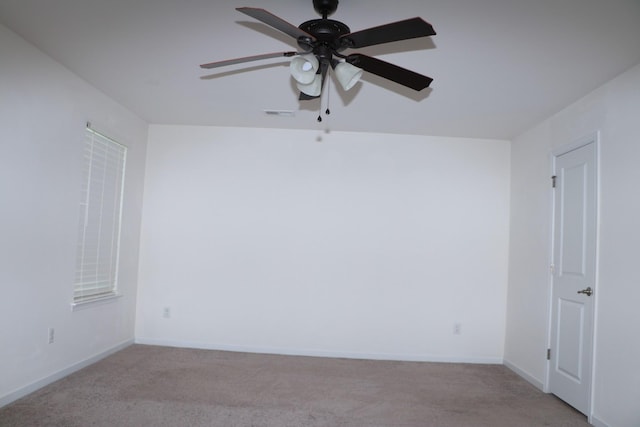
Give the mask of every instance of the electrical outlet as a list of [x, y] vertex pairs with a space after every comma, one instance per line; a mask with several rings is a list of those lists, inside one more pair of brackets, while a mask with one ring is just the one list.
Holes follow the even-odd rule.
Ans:
[[53, 328], [49, 328], [48, 331], [48, 342], [49, 344], [53, 344], [55, 340], [55, 329]]
[[461, 333], [461, 323], [457, 322], [455, 322], [453, 328], [453, 334], [456, 335], [460, 335]]
[[164, 307], [163, 310], [163, 317], [168, 319], [169, 317], [170, 319], [171, 315], [170, 307]]

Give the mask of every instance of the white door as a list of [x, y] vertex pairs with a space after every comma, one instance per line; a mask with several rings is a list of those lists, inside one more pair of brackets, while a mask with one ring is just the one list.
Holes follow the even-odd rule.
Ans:
[[551, 340], [549, 380], [549, 390], [560, 398], [588, 416], [591, 388], [594, 300], [596, 272], [596, 215], [597, 209], [596, 142], [590, 143], [555, 157], [554, 172], [555, 176], [552, 301]]

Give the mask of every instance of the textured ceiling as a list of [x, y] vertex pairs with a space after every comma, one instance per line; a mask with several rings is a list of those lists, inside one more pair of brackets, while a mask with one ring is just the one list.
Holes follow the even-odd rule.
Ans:
[[[640, 61], [640, 0], [365, 0], [342, 0], [336, 13], [330, 18], [345, 22], [353, 31], [418, 16], [433, 24], [437, 36], [393, 43], [358, 50], [434, 78], [431, 88], [416, 92], [367, 73], [360, 84], [346, 94], [332, 82], [320, 101], [300, 102], [285, 59], [273, 59], [209, 71], [198, 68], [201, 63], [272, 52], [296, 50], [295, 40], [234, 10], [239, 6], [261, 7], [297, 26], [304, 21], [317, 18], [311, 0], [242, 0], [238, 2], [207, 0], [0, 0], [0, 22], [150, 123], [317, 129], [509, 139], [538, 123]], [[292, 118], [267, 115], [264, 110], [293, 110]], [[319, 109], [325, 110], [328, 103], [332, 114], [319, 125], [316, 121]]]

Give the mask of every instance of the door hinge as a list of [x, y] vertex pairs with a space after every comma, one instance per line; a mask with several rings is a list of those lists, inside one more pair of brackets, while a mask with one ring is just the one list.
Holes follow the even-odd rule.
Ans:
[[552, 183], [552, 188], [556, 188], [556, 184], [557, 176], [555, 175], [551, 177]]
[[549, 347], [547, 350], [547, 360], [551, 360], [551, 350]]

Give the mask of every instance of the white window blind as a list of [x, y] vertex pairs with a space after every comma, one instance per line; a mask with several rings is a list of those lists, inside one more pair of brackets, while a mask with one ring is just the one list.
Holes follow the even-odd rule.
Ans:
[[83, 180], [80, 207], [80, 217], [74, 290], [74, 303], [82, 303], [116, 295], [117, 287], [118, 263], [122, 201], [126, 155], [126, 147], [87, 127], [86, 131], [84, 153]]

